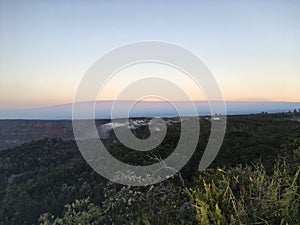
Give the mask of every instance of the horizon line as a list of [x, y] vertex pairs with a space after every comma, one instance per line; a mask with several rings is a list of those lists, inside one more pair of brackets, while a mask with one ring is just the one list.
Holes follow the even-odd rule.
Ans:
[[[159, 103], [178, 102], [176, 103], [185, 102], [193, 102], [195, 103], [200, 102], [204, 103], [213, 102], [235, 103], [300, 103], [300, 101], [283, 101], [263, 100], [215, 100], [210, 101], [206, 100], [190, 100], [192, 101], [182, 100], [169, 101], [159, 100], [98, 100], [94, 101], [84, 101], [76, 102], [80, 104], [86, 103], [97, 102], [132, 102], [139, 103], [137, 102], [155, 103]], [[66, 102], [68, 103], [54, 104], [42, 106], [30, 107], [15, 108], [16, 110], [20, 110], [24, 109], [28, 110], [33, 109], [37, 109], [62, 106], [71, 105], [75, 104], [73, 103], [75, 102]], [[1, 107], [1, 105], [0, 104], [0, 109], [11, 109], [15, 107]]]

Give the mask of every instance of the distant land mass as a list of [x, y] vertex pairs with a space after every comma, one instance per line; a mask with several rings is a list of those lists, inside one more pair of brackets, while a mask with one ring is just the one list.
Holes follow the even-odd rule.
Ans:
[[[170, 103], [161, 101], [142, 101], [135, 103], [135, 101], [99, 101], [95, 103], [91, 102], [86, 102], [78, 103], [83, 119], [91, 119], [87, 116], [87, 109], [90, 104], [95, 104], [95, 117], [99, 119], [104, 119], [111, 118], [111, 109], [114, 104], [118, 104], [120, 111], [115, 114], [115, 117], [123, 117], [123, 111], [130, 106], [135, 105], [130, 112], [129, 117], [175, 117], [179, 115], [176, 110]], [[72, 103], [68, 104], [58, 105], [48, 107], [25, 109], [17, 109], [0, 108], [0, 119], [23, 119], [46, 120], [68, 120], [72, 119]], [[254, 114], [264, 112], [272, 113], [293, 111], [295, 109], [300, 109], [300, 102], [258, 102], [226, 101], [227, 115], [250, 114]], [[209, 104], [205, 101], [194, 101], [199, 116], [210, 115], [211, 113]], [[190, 111], [189, 107], [190, 103], [182, 101], [177, 101], [176, 105], [183, 108], [183, 116], [190, 116]], [[219, 102], [212, 102], [218, 104], [222, 104]]]

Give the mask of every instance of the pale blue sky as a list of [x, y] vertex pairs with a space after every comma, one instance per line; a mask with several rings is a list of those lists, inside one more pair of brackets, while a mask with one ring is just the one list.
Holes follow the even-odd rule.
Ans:
[[147, 40], [157, 40], [169, 42], [180, 45], [198, 55], [203, 62], [210, 68], [220, 85], [227, 100], [237, 100], [254, 101], [258, 100], [277, 101], [300, 101], [300, 1], [199, 1], [63, 1], [13, 1], [0, 1], [0, 107], [27, 107], [51, 105], [72, 102], [79, 81], [91, 64], [104, 54], [114, 48], [132, 42]]

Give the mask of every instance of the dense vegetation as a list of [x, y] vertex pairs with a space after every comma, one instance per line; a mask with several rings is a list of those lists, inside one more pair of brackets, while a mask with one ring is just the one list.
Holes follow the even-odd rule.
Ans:
[[[210, 122], [204, 118], [200, 118], [201, 132], [197, 149], [189, 163], [175, 176], [165, 181], [155, 185], [144, 187], [132, 187], [115, 184], [106, 180], [94, 172], [83, 160], [74, 141], [64, 141], [60, 139], [45, 139], [21, 145], [12, 149], [0, 151], [0, 224], [109, 224], [267, 224], [300, 224], [299, 217], [300, 199], [299, 195], [300, 129], [300, 112], [289, 113], [228, 116], [228, 124], [224, 143], [220, 152], [209, 170], [201, 173], [197, 171], [199, 162], [206, 145], [209, 134]], [[148, 164], [149, 155], [164, 158], [170, 154], [176, 145], [179, 137], [180, 123], [168, 127], [168, 134], [163, 143], [155, 149], [148, 153], [135, 152], [125, 148], [112, 137], [106, 144], [114, 156], [125, 162], [134, 162], [134, 164]], [[147, 129], [143, 128], [135, 132], [143, 138], [147, 136]]]
[[290, 174], [288, 167], [284, 162], [279, 160], [275, 165], [271, 174], [267, 174], [262, 164], [256, 164], [252, 167], [237, 167], [231, 168], [225, 171], [221, 169], [211, 169], [196, 177], [194, 183], [187, 186], [184, 183], [178, 184], [180, 179], [176, 177], [167, 182], [141, 189], [142, 188], [125, 187], [117, 188], [112, 184], [108, 184], [104, 191], [106, 198], [99, 207], [90, 202], [89, 198], [78, 200], [65, 206], [65, 211], [61, 217], [56, 217], [48, 213], [41, 215], [39, 222], [44, 225], [53, 224], [146, 224], [300, 224], [299, 214], [300, 200], [298, 187], [300, 166], [295, 173]]

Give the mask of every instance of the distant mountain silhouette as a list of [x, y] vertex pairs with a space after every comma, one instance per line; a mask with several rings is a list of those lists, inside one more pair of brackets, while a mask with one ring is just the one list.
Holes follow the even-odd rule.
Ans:
[[[48, 107], [19, 110], [1, 109], [0, 112], [0, 119], [72, 119], [72, 103], [68, 104], [58, 105]], [[230, 101], [226, 102], [227, 112], [228, 115], [244, 114], [266, 112], [272, 113], [275, 112], [284, 112], [296, 109], [300, 109], [300, 102], [240, 102]], [[169, 117], [178, 116], [178, 114], [173, 106], [167, 102], [151, 101], [143, 101], [137, 103], [130, 112], [129, 117]], [[135, 103], [134, 101], [120, 101], [116, 102], [112, 101], [97, 101], [95, 107], [95, 112], [96, 118], [111, 118], [111, 109], [114, 103], [118, 105], [120, 110], [115, 114], [115, 117], [124, 117], [124, 110]], [[196, 108], [199, 115], [210, 115], [210, 108], [208, 103], [204, 101], [195, 101]], [[87, 114], [87, 108], [94, 102], [84, 102], [78, 103], [83, 119]], [[181, 101], [177, 101], [176, 105], [183, 108], [184, 116], [190, 115], [189, 103]]]

